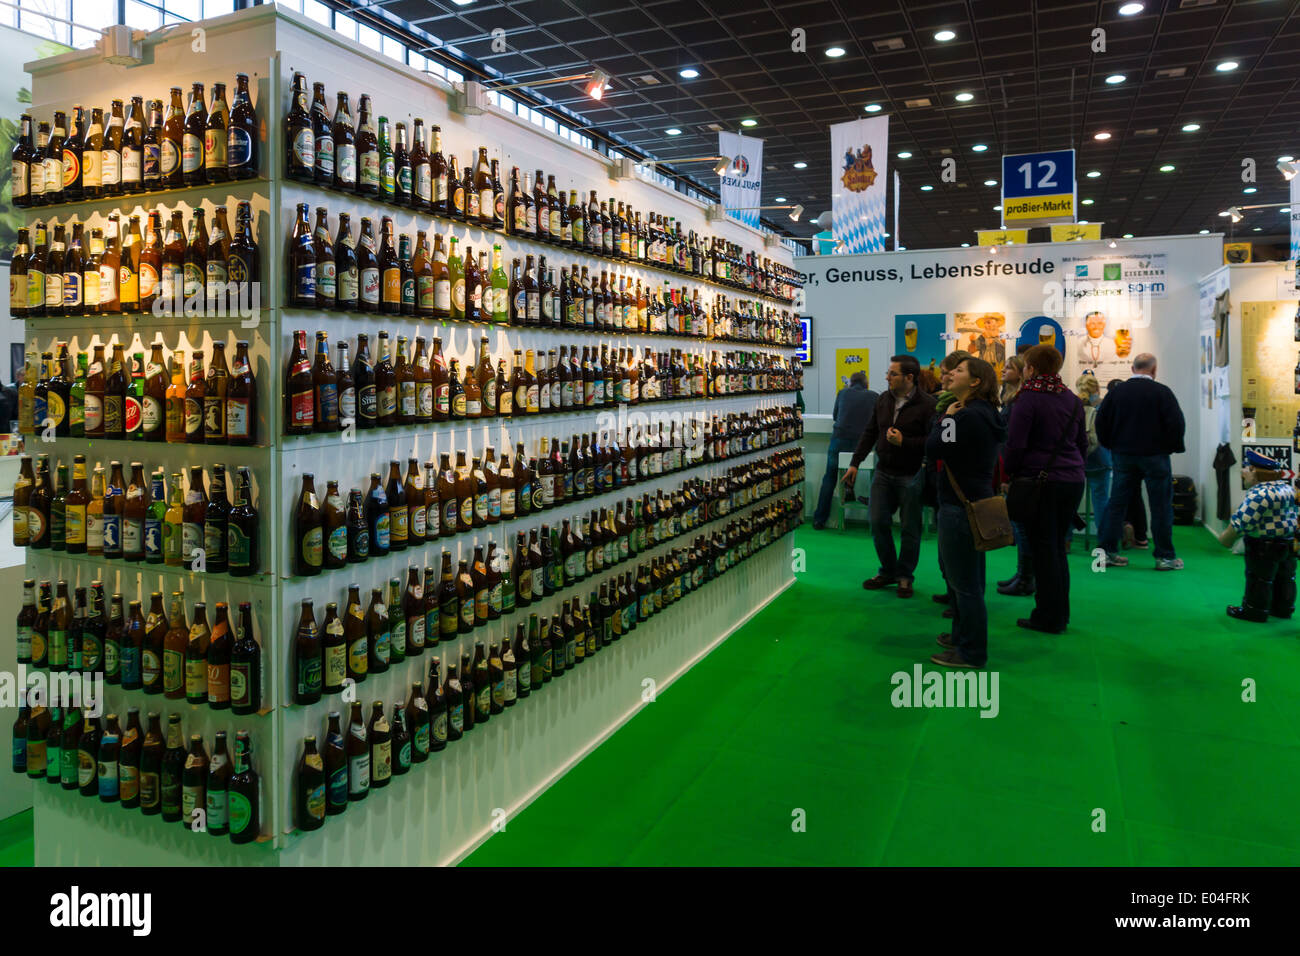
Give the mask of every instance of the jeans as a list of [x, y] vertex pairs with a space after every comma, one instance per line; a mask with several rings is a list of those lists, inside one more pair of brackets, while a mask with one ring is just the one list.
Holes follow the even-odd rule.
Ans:
[[[880, 564], [879, 574], [884, 577], [899, 580], [913, 580], [919, 557], [922, 522], [921, 492], [924, 479], [924, 469], [913, 475], [892, 475], [877, 469], [874, 474], [870, 493], [869, 516], [874, 544]], [[896, 554], [893, 536], [893, 513], [899, 510], [901, 529], [901, 548]]]
[[1137, 456], [1113, 452], [1113, 483], [1106, 513], [1100, 532], [1100, 546], [1110, 555], [1118, 552], [1123, 523], [1134, 494], [1140, 494], [1140, 485], [1145, 482], [1150, 508], [1150, 530], [1154, 543], [1153, 554], [1156, 559], [1172, 559], [1176, 557], [1172, 540], [1173, 512], [1173, 487], [1170, 459], [1168, 455]]
[[1017, 558], [1016, 577], [1032, 580], [1034, 575], [1025, 525], [1019, 522], [1012, 521], [1011, 525], [1017, 550]]
[[1292, 617], [1296, 596], [1296, 559], [1290, 539], [1260, 538], [1247, 536], [1245, 540], [1245, 565], [1246, 581], [1243, 605], [1247, 609], [1269, 613], [1281, 617]]
[[945, 503], [940, 506], [938, 516], [938, 549], [953, 601], [952, 638], [963, 660], [978, 667], [984, 665], [987, 660], [988, 617], [985, 602], [985, 553], [976, 551], [967, 513], [964, 508], [956, 504]]
[[1092, 517], [1095, 532], [1100, 534], [1103, 517], [1106, 513], [1110, 496], [1111, 474], [1111, 468], [1101, 470], [1085, 472], [1086, 481], [1090, 493]]
[[1036, 575], [1035, 608], [1029, 619], [1037, 626], [1062, 631], [1069, 623], [1069, 571], [1066, 548], [1069, 533], [1083, 493], [1084, 482], [1058, 482], [1049, 480], [1044, 484], [1038, 509], [1025, 526], [1030, 548], [1032, 565]]
[[842, 451], [850, 451], [857, 446], [833, 437], [829, 441], [826, 464], [826, 469], [822, 482], [818, 502], [813, 518], [814, 525], [824, 525], [828, 519], [838, 478], [839, 456]]

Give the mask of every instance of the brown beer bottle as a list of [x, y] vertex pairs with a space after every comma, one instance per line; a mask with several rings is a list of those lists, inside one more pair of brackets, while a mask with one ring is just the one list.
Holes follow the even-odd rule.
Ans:
[[294, 573], [300, 576], [309, 576], [319, 574], [323, 563], [323, 517], [315, 492], [313, 474], [304, 473], [300, 495], [294, 518], [295, 540]]
[[323, 693], [328, 694], [338, 693], [343, 689], [345, 680], [348, 675], [347, 664], [348, 657], [344, 621], [338, 617], [337, 606], [333, 601], [326, 605], [326, 613], [322, 628], [323, 634]]

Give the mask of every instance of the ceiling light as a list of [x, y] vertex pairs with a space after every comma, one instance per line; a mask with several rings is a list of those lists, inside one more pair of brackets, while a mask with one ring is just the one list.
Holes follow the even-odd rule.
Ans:
[[1091, 170], [1086, 173], [1087, 178], [1098, 178], [1101, 176], [1101, 172], [1096, 170]]
[[998, 185], [998, 181], [994, 179], [989, 179], [984, 181], [984, 186], [994, 186]]
[[800, 218], [804, 211], [804, 207], [801, 205], [795, 205], [789, 214], [789, 218], [793, 221], [799, 221]]
[[883, 107], [879, 104], [872, 103], [874, 104], [868, 104], [864, 107], [865, 111], [870, 113], [879, 112]]
[[1094, 134], [1094, 139], [1099, 141], [1103, 141], [1107, 140], [1111, 138], [1111, 133], [1104, 131]]
[[1201, 128], [1200, 124], [1194, 123], [1187, 123], [1182, 126], [1182, 132], [1193, 132], [1197, 131]]
[[1207, 229], [1203, 229], [1199, 230], [1199, 235], [1207, 235], [1209, 234], [1209, 230]]
[[963, 242], [960, 246], [964, 248], [969, 247], [970, 244], [967, 242]]
[[968, 102], [974, 99], [974, 94], [969, 92], [962, 92], [955, 95], [955, 100], [959, 102]]
[[910, 159], [913, 154], [908, 151], [902, 151], [897, 154], [897, 158], [902, 159]]
[[1229, 60], [1220, 63], [1216, 65], [1215, 70], [1218, 72], [1230, 72], [1238, 68], [1238, 62]]
[[683, 130], [676, 128], [670, 128], [665, 131], [667, 135], [672, 136], [676, 136], [681, 134]]
[[1175, 170], [1175, 166], [1171, 164], [1165, 164], [1160, 167], [1160, 172], [1171, 172]]
[[698, 77], [699, 75], [698, 71], [692, 68], [686, 68], [679, 71], [679, 76], [686, 79], [692, 79]]
[[1286, 162], [1288, 163], [1294, 161], [1295, 157], [1290, 154], [1278, 157], [1278, 163]]
[[730, 160], [726, 157], [720, 157], [718, 162], [714, 167], [715, 174], [719, 175], [723, 175], [726, 173]]
[[1124, 4], [1118, 9], [1118, 13], [1123, 16], [1131, 16], [1141, 12], [1144, 8], [1143, 4], [1138, 2], [1130, 2]]
[[1121, 237], [1126, 239], [1130, 239], [1134, 238], [1134, 235], [1130, 233], [1126, 233]]
[[934, 187], [927, 184], [920, 187], [921, 191], [932, 191]]
[[1126, 81], [1126, 76], [1122, 74], [1112, 74], [1106, 78], [1105, 82], [1110, 85], [1116, 85], [1121, 84]]
[[938, 32], [934, 36], [935, 40], [941, 42], [947, 42], [953, 40], [956, 35], [954, 31], [944, 29]]
[[1090, 198], [1086, 198], [1082, 200], [1082, 205], [1090, 205], [1094, 204], [1094, 200]]
[[591, 77], [587, 81], [584, 88], [589, 97], [596, 100], [601, 100], [604, 92], [608, 86], [610, 77], [607, 73], [599, 69], [593, 69]]
[[1279, 209], [1279, 212], [1283, 214], [1290, 214], [1291, 210], [1291, 207], [1287, 206]]
[[974, 152], [983, 152], [988, 149], [987, 145], [981, 144], [977, 144], [971, 147]]
[[1283, 176], [1285, 180], [1290, 181], [1300, 172], [1300, 164], [1291, 160], [1291, 157], [1280, 157], [1277, 163], [1276, 167]]
[[774, 202], [779, 203], [783, 203], [787, 201], [786, 197], [775, 197]]
[[1262, 227], [1254, 227], [1252, 231], [1262, 231]]
[[1243, 188], [1243, 193], [1248, 194], [1253, 194], [1258, 191], [1256, 187], [1250, 186], [1252, 187], [1247, 187]]
[[1234, 223], [1240, 222], [1244, 217], [1243, 211], [1240, 207], [1234, 206], [1226, 210], [1227, 217]]
[[797, 169], [802, 169], [807, 168], [807, 162], [800, 161], [793, 164], [793, 167]]
[[1001, 205], [997, 205], [993, 207], [994, 211], [1002, 211], [1002, 207]]
[[846, 51], [841, 47], [836, 46], [826, 49], [826, 56], [833, 58], [838, 58], [844, 56]]
[[747, 127], [753, 127], [757, 125], [757, 121], [750, 118], [748, 118], [741, 121], [740, 125]]

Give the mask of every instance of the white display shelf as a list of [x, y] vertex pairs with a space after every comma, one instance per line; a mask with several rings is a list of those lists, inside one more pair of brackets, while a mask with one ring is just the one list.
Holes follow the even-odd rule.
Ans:
[[[169, 349], [200, 347], [209, 358], [213, 339], [248, 341], [258, 390], [260, 446], [242, 447], [68, 439], [37, 446], [53, 459], [136, 460], [171, 471], [197, 464], [249, 465], [254, 477], [262, 574], [246, 578], [46, 552], [28, 552], [27, 576], [87, 584], [96, 577], [128, 599], [184, 588], [188, 613], [194, 601], [254, 602], [254, 628], [262, 648], [264, 713], [242, 717], [132, 691], [108, 689], [109, 706], [182, 713], [184, 733], [204, 733], [206, 747], [216, 729], [252, 731], [253, 766], [261, 779], [261, 843], [241, 847], [43, 784], [34, 784], [38, 864], [437, 864], [454, 862], [490, 833], [494, 808], [513, 814], [640, 708], [643, 679], [664, 687], [792, 581], [788, 544], [780, 540], [729, 571], [725, 584], [710, 582], [577, 669], [454, 745], [314, 833], [294, 832], [292, 779], [306, 732], [322, 737], [326, 715], [341, 704], [328, 696], [313, 706], [293, 706], [287, 674], [301, 598], [314, 598], [319, 624], [327, 601], [343, 602], [352, 579], [365, 587], [439, 560], [443, 546], [459, 556], [489, 538], [513, 548], [513, 534], [696, 478], [706, 478], [795, 445], [781, 445], [655, 479], [310, 579], [289, 577], [292, 513], [304, 470], [315, 473], [318, 496], [330, 478], [363, 488], [371, 470], [387, 475], [387, 462], [467, 448], [479, 455], [487, 442], [513, 456], [517, 441], [535, 455], [539, 436], [567, 438], [618, 425], [619, 408], [363, 431], [349, 447], [337, 435], [283, 436], [281, 395], [292, 329], [328, 332], [334, 361], [337, 341], [367, 332], [378, 360], [376, 334], [441, 336], [446, 357], [466, 362], [486, 333], [494, 360], [518, 349], [548, 349], [566, 345], [678, 349], [710, 357], [712, 352], [745, 351], [789, 356], [791, 347], [700, 338], [480, 325], [397, 316], [284, 308], [283, 258], [296, 201], [326, 206], [335, 232], [338, 212], [393, 218], [400, 232], [423, 228], [502, 243], [507, 258], [544, 253], [554, 268], [574, 262], [680, 288], [698, 288], [706, 303], [717, 293], [788, 310], [775, 299], [634, 263], [608, 260], [282, 179], [283, 123], [295, 70], [325, 84], [331, 108], [336, 90], [372, 94], [377, 112], [394, 122], [418, 115], [442, 127], [443, 149], [463, 159], [482, 142], [504, 167], [556, 172], [557, 185], [630, 201], [635, 208], [669, 213], [699, 235], [715, 234], [790, 265], [788, 252], [764, 247], [763, 234], [735, 222], [707, 223], [704, 204], [642, 180], [612, 182], [605, 159], [494, 109], [478, 117], [449, 113], [447, 85], [377, 54], [285, 9], [267, 5], [205, 21], [206, 53], [194, 56], [189, 31], [146, 37], [144, 63], [129, 70], [105, 64], [96, 50], [78, 51], [31, 63], [34, 115], [85, 101], [88, 88], [102, 101], [233, 79], [235, 72], [248, 72], [261, 130], [258, 179], [28, 210], [26, 219], [80, 220], [161, 207], [190, 209], [246, 199], [253, 203], [264, 296], [257, 326], [241, 328], [239, 319], [141, 315], [35, 318], [27, 321], [28, 346], [46, 349], [59, 338], [80, 349], [116, 334], [147, 354], [157, 332]], [[650, 417], [747, 411], [793, 405], [791, 392], [650, 403], [625, 410]], [[358, 687], [360, 700], [405, 698], [416, 668], [427, 673], [430, 651]], [[554, 611], [561, 594], [515, 612], [508, 622]], [[654, 548], [639, 560], [688, 544], [692, 533]], [[597, 585], [637, 565], [630, 560], [591, 579]], [[499, 640], [506, 624], [479, 630]]]

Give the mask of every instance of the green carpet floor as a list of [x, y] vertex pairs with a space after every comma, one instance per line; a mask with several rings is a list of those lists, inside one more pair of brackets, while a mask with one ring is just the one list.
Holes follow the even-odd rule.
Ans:
[[[1073, 554], [1072, 630], [1065, 636], [1039, 635], [1014, 627], [1033, 599], [999, 597], [991, 582], [1010, 576], [1015, 556], [1009, 549], [989, 557], [990, 668], [999, 672], [1000, 714], [984, 720], [976, 710], [894, 708], [890, 676], [928, 658], [945, 623], [930, 595], [938, 586], [933, 537], [926, 537], [915, 600], [859, 588], [877, 566], [866, 532], [813, 531], [805, 524], [795, 542], [807, 551], [807, 568], [791, 588], [678, 681], [469, 857], [466, 865], [1294, 865], [1300, 861], [1300, 820], [1294, 811], [1300, 780], [1300, 621], [1254, 625], [1229, 620], [1223, 606], [1241, 600], [1242, 564], [1201, 528], [1177, 528], [1176, 545], [1188, 568], [1180, 572], [1155, 573], [1150, 552], [1130, 551], [1131, 567], [1093, 574], [1081, 548]], [[1243, 680], [1254, 680], [1257, 703], [1242, 702]]]
[[[876, 567], [866, 532], [815, 532], [806, 524], [796, 536], [808, 562], [794, 586], [680, 679], [468, 858], [466, 865], [1294, 865], [1300, 861], [1300, 819], [1293, 808], [1300, 789], [1300, 622], [1240, 623], [1225, 618], [1223, 607], [1241, 596], [1242, 559], [1223, 551], [1202, 528], [1177, 528], [1176, 543], [1187, 570], [1157, 574], [1149, 552], [1129, 552], [1132, 567], [1091, 574], [1088, 554], [1074, 553], [1072, 631], [1064, 636], [1037, 635], [1014, 627], [1031, 600], [997, 596], [991, 582], [1009, 576], [1015, 555], [1008, 549], [989, 557], [990, 669], [999, 672], [999, 715], [985, 720], [975, 710], [894, 708], [890, 676], [927, 660], [945, 623], [928, 596], [939, 586], [932, 536], [925, 540], [915, 600], [859, 588]], [[31, 863], [31, 813], [0, 822], [0, 865]], [[1245, 680], [1254, 681], [1257, 703], [1242, 702]]]

